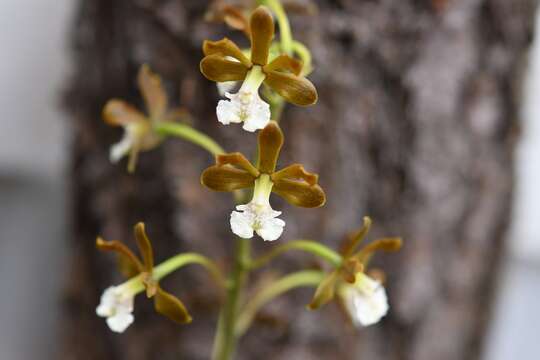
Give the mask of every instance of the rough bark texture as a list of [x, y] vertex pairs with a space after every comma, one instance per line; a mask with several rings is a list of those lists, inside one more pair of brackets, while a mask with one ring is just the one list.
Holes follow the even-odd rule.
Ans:
[[[320, 182], [329, 196], [325, 208], [313, 210], [295, 209], [274, 198], [275, 208], [283, 210], [287, 225], [282, 242], [302, 236], [336, 246], [344, 233], [358, 226], [363, 215], [372, 215], [375, 224], [371, 236], [400, 235], [406, 239], [402, 253], [377, 259], [387, 272], [392, 312], [380, 325], [354, 332], [332, 304], [320, 312], [305, 312], [303, 305], [309, 301], [312, 290], [297, 290], [264, 309], [273, 321], [258, 324], [240, 343], [238, 359], [376, 359], [451, 360], [478, 359], [485, 330], [509, 212], [512, 183], [512, 157], [518, 111], [516, 88], [531, 33], [535, 2], [531, 0], [320, 0], [318, 16], [292, 18], [294, 34], [312, 48], [316, 69], [311, 78], [319, 90], [320, 102], [311, 108], [288, 107], [282, 121], [287, 140], [279, 163], [301, 162], [320, 175]], [[66, 297], [65, 338], [59, 359], [208, 359], [217, 314], [214, 294], [204, 273], [191, 268], [165, 281], [166, 287], [184, 298], [196, 320], [191, 326], [179, 327], [154, 314], [144, 297], [136, 299], [136, 324], [121, 336], [113, 335], [93, 313], [102, 289], [118, 279], [110, 258], [94, 251], [95, 234], [131, 242], [133, 223], [144, 219], [160, 260], [182, 250], [200, 251], [228, 262], [233, 247], [227, 221], [232, 199], [224, 194], [212, 193], [199, 186], [199, 172], [213, 161], [204, 151], [182, 141], [170, 141], [158, 150], [142, 154], [136, 175], [127, 175], [123, 164], [115, 167], [108, 162], [108, 147], [119, 138], [121, 131], [107, 127], [99, 116], [106, 99], [119, 96], [139, 105], [141, 101], [133, 79], [140, 64], [147, 62], [162, 76], [173, 101], [179, 100], [196, 115], [194, 126], [212, 133], [227, 149], [250, 152], [255, 140], [237, 127], [218, 126], [214, 110], [218, 98], [214, 85], [204, 79], [198, 71], [202, 40], [227, 35], [226, 28], [201, 21], [207, 2], [202, 0], [82, 0], [73, 27], [75, 70], [65, 99], [73, 117], [72, 217], [73, 262]], [[308, 256], [292, 254], [274, 264], [285, 272], [313, 262]], [[256, 253], [274, 245], [253, 240]]]

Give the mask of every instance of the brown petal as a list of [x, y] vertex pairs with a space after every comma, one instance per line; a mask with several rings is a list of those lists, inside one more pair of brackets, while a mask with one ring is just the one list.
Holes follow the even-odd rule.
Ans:
[[224, 6], [223, 13], [224, 17], [223, 19], [226, 24], [230, 27], [237, 30], [243, 31], [248, 37], [250, 36], [249, 21], [244, 15], [242, 11], [232, 6]]
[[99, 236], [96, 240], [96, 246], [99, 250], [104, 251], [113, 251], [118, 255], [119, 259], [119, 265], [122, 272], [126, 277], [131, 277], [143, 271], [143, 265], [132, 251], [119, 241], [106, 241]]
[[146, 117], [139, 111], [134, 107], [122, 100], [116, 99], [110, 99], [106, 104], [103, 110], [103, 117], [106, 123], [115, 126], [125, 126], [131, 123], [135, 122], [146, 121]]
[[274, 34], [274, 23], [271, 12], [264, 6], [259, 6], [252, 14], [250, 19], [251, 39], [251, 60], [254, 64], [263, 66], [267, 64], [268, 58], [269, 50]]
[[308, 306], [308, 309], [315, 310], [319, 308], [329, 302], [333, 299], [335, 294], [335, 290], [338, 278], [338, 271], [333, 271], [324, 278], [319, 285], [316, 290], [313, 298], [311, 302]]
[[372, 222], [370, 218], [366, 216], [363, 219], [363, 226], [359, 229], [353, 233], [348, 236], [346, 240], [343, 244], [341, 248], [341, 254], [345, 257], [349, 257], [355, 251], [358, 246], [363, 240], [369, 231], [371, 226]]
[[301, 164], [293, 164], [279, 171], [272, 174], [272, 181], [276, 182], [282, 179], [297, 180], [302, 180], [306, 182], [310, 185], [315, 185], [318, 181], [318, 175], [313, 173], [307, 172]]
[[284, 136], [277, 122], [271, 121], [264, 129], [259, 132], [258, 139], [258, 154], [259, 158], [258, 163], [259, 170], [263, 173], [270, 174], [274, 172], [276, 166], [280, 151], [284, 141]]
[[251, 163], [242, 153], [238, 152], [233, 152], [235, 153], [221, 154], [216, 156], [216, 164], [220, 166], [227, 165], [232, 165], [239, 168], [244, 170], [251, 174], [254, 177], [258, 177], [260, 174], [259, 170], [254, 166]]
[[150, 274], [151, 274], [154, 266], [153, 251], [151, 243], [145, 231], [145, 226], [143, 222], [140, 222], [135, 225], [134, 229], [135, 237], [137, 245], [142, 257], [145, 270]]
[[323, 206], [326, 200], [324, 190], [318, 185], [310, 185], [304, 182], [300, 182], [286, 179], [282, 179], [275, 182], [272, 191], [282, 197], [291, 204], [302, 207], [313, 208]]
[[160, 287], [158, 285], [154, 298], [154, 306], [156, 311], [161, 314], [167, 317], [173, 321], [177, 323], [182, 324], [190, 323], [192, 319], [183, 303], [175, 296], [165, 291]]
[[141, 67], [138, 74], [138, 85], [146, 104], [151, 119], [156, 120], [160, 119], [166, 111], [167, 105], [167, 96], [165, 90], [163, 89], [160, 76], [152, 72], [148, 65], [144, 63]]
[[308, 106], [316, 103], [318, 97], [316, 89], [310, 81], [303, 77], [297, 76], [293, 74], [275, 71], [268, 72], [264, 82], [289, 102], [301, 106]]
[[247, 68], [251, 68], [252, 64], [250, 60], [245, 56], [240, 48], [232, 41], [227, 38], [223, 38], [222, 40], [216, 41], [212, 41], [206, 40], [203, 44], [203, 52], [205, 56], [214, 55], [220, 55], [223, 57], [229, 56], [235, 58]]
[[244, 80], [249, 69], [242, 63], [225, 59], [222, 55], [215, 54], [214, 55], [210, 55], [203, 58], [200, 64], [200, 71], [207, 79], [218, 82], [235, 81], [239, 81]]
[[367, 245], [354, 255], [354, 258], [359, 261], [367, 267], [367, 264], [376, 251], [395, 252], [401, 249], [402, 245], [402, 239], [397, 237], [393, 237], [391, 238], [384, 238], [378, 239]]
[[221, 166], [216, 165], [206, 169], [201, 176], [201, 183], [207, 187], [215, 191], [226, 191], [228, 192], [239, 189], [248, 188], [254, 186], [255, 177], [246, 171], [244, 170], [238, 169], [229, 165]]
[[280, 55], [277, 57], [268, 64], [263, 67], [264, 72], [279, 71], [287, 71], [297, 75], [301, 73], [303, 65], [302, 62], [287, 55]]

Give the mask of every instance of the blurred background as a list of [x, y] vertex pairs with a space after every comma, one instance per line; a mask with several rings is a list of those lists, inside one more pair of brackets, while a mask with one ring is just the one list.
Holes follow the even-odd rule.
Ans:
[[[143, 30], [144, 22], [156, 23], [163, 21], [159, 26], [170, 26], [166, 31], [186, 42], [184, 34], [192, 30], [202, 37], [209, 36], [216, 38], [224, 31], [222, 27], [214, 34], [197, 23], [188, 25], [189, 14], [194, 11], [200, 13], [200, 6], [184, 5], [179, 1], [166, 1], [167, 6], [156, 5], [151, 1], [134, 1], [139, 10], [127, 13], [138, 17], [131, 35], [125, 29], [127, 23], [115, 22], [123, 12], [130, 8], [125, 1], [112, 1], [110, 7], [115, 10], [107, 10], [107, 1], [96, 1], [97, 5], [89, 5], [87, 1], [60, 0], [52, 1], [28, 0], [21, 1], [5, 0], [0, 4], [0, 42], [4, 55], [0, 61], [0, 78], [4, 88], [0, 99], [1, 127], [2, 132], [0, 146], [0, 289], [0, 358], [12, 360], [33, 359], [39, 357], [43, 359], [55, 359], [59, 350], [71, 347], [65, 345], [66, 339], [80, 339], [72, 345], [88, 344], [77, 335], [65, 336], [70, 332], [78, 332], [71, 321], [66, 321], [66, 306], [70, 311], [86, 309], [91, 317], [98, 299], [101, 284], [106, 282], [102, 276], [90, 277], [81, 274], [79, 267], [73, 267], [73, 261], [83, 261], [78, 254], [78, 241], [92, 242], [92, 234], [104, 231], [129, 240], [129, 229], [117, 230], [124, 223], [129, 223], [131, 215], [121, 215], [122, 219], [111, 225], [101, 218], [115, 211], [116, 206], [101, 213], [94, 208], [87, 211], [93, 215], [92, 226], [82, 227], [89, 230], [88, 238], [81, 237], [81, 217], [85, 212], [80, 202], [86, 200], [81, 191], [93, 191], [91, 186], [79, 185], [90, 179], [100, 179], [104, 176], [123, 176], [123, 165], [119, 165], [115, 172], [105, 171], [102, 164], [77, 166], [82, 161], [81, 148], [96, 147], [97, 151], [91, 155], [106, 160], [107, 150], [103, 145], [116, 140], [120, 133], [104, 128], [100, 125], [88, 125], [99, 122], [99, 105], [109, 96], [121, 96], [137, 102], [138, 96], [130, 77], [142, 60], [157, 64], [157, 72], [176, 73], [169, 63], [161, 58], [154, 59], [149, 52], [153, 50], [162, 57], [169, 57], [178, 62], [186, 64], [181, 58], [186, 55], [183, 49], [195, 46], [199, 39], [193, 40], [193, 44], [183, 44], [184, 48], [170, 52], [172, 47], [168, 43], [176, 38], [165, 39], [162, 33]], [[514, 102], [519, 105], [516, 109], [504, 109], [484, 98], [482, 104], [487, 112], [503, 111], [507, 117], [512, 117], [517, 124], [500, 126], [498, 137], [503, 132], [519, 133], [519, 139], [503, 146], [509, 146], [511, 155], [502, 167], [508, 166], [507, 171], [514, 173], [510, 222], [499, 229], [505, 236], [506, 242], [501, 248], [493, 259], [497, 264], [488, 271], [495, 271], [495, 292], [492, 300], [480, 299], [490, 310], [486, 318], [482, 315], [484, 338], [471, 333], [471, 338], [481, 339], [481, 358], [485, 360], [534, 359], [540, 351], [537, 326], [540, 321], [540, 308], [537, 304], [540, 293], [540, 225], [538, 219], [540, 209], [540, 124], [537, 120], [540, 116], [540, 101], [536, 98], [540, 92], [540, 48], [531, 33], [524, 35], [527, 40], [519, 44], [515, 53], [506, 54], [503, 46], [490, 52], [491, 56], [502, 58], [501, 62], [519, 63], [519, 69], [513, 69], [509, 74], [497, 75], [497, 79], [506, 83], [504, 93], [496, 95], [506, 97], [502, 103]], [[483, 27], [481, 31], [468, 29], [467, 16], [479, 16], [476, 9], [490, 2], [495, 10], [500, 2], [494, 1], [449, 1], [447, 6], [445, 1], [433, 1], [437, 14], [420, 17], [419, 22], [425, 21], [413, 34], [424, 31], [440, 34], [428, 39], [424, 36], [416, 37], [406, 45], [413, 49], [421, 47], [413, 42], [434, 42], [434, 58], [425, 61], [441, 61], [441, 82], [452, 82], [452, 72], [447, 72], [444, 67], [444, 59], [437, 58], [438, 51], [445, 56], [455, 56], [465, 62], [475, 62], [479, 68], [483, 66], [477, 58], [458, 52], [448, 54], [444, 48], [445, 44], [450, 47], [456, 44], [446, 42], [437, 25], [430, 24], [429, 16], [440, 17], [442, 26], [465, 27], [476, 36], [483, 31], [503, 31], [491, 27], [493, 18], [478, 26]], [[355, 21], [354, 14], [349, 18], [343, 19], [336, 15], [350, 7], [356, 9], [350, 1], [321, 3], [319, 19], [326, 14], [329, 25], [322, 26], [315, 30], [319, 23], [307, 20], [293, 18], [293, 26], [297, 23], [308, 43], [314, 43], [316, 64], [319, 56], [326, 59], [321, 61], [322, 75], [314, 80], [315, 84], [326, 80], [323, 65], [329, 55], [322, 52], [317, 36], [323, 36], [325, 30], [343, 37], [335, 41], [352, 44], [357, 40], [345, 28]], [[196, 179], [198, 171], [210, 160], [199, 155], [193, 162], [192, 170], [183, 165], [190, 159], [178, 154], [186, 149], [169, 147], [164, 155], [149, 155], [150, 160], [142, 159], [141, 176], [150, 176], [154, 165], [159, 162], [161, 171], [169, 177], [190, 176]], [[152, 204], [156, 201], [163, 205], [171, 218], [172, 228], [183, 248], [191, 248], [193, 240], [187, 240], [177, 233], [198, 233], [190, 228], [192, 219], [184, 213], [188, 210], [183, 207], [174, 207], [169, 200], [165, 199], [151, 190], [142, 204]], [[399, 17], [399, 6], [393, 6], [398, 0], [364, 1], [372, 7], [375, 25], [383, 27], [392, 22], [386, 18]], [[371, 24], [359, 16], [356, 30], [364, 36], [359, 41], [365, 41], [369, 48], [373, 42], [378, 42], [377, 31], [382, 32], [381, 43], [387, 40], [384, 29], [370, 30]], [[87, 50], [111, 54], [112, 59], [105, 59], [84, 70], [82, 58]], [[169, 185], [172, 193], [189, 207], [194, 200], [185, 197], [192, 184], [178, 180], [180, 184]], [[184, 81], [179, 84], [172, 81], [167, 83], [173, 94], [185, 94], [184, 89], [195, 81], [201, 81], [196, 73], [183, 76]], [[379, 331], [383, 332], [395, 323], [399, 330], [408, 330], [406, 310], [397, 304], [398, 319], [387, 325], [383, 324]], [[73, 140], [81, 141], [81, 131], [90, 131], [92, 126], [98, 127], [97, 134], [108, 133], [106, 140], [94, 141], [91, 135], [82, 147]], [[98, 96], [94, 88], [96, 97], [83, 104], [90, 92], [83, 89], [109, 80], [108, 89]], [[367, 86], [368, 98], [358, 100], [369, 102], [361, 106], [382, 106], [376, 99], [378, 91]], [[517, 27], [528, 21], [524, 15], [527, 11], [511, 9], [508, 16], [518, 23]], [[318, 358], [296, 349], [282, 353], [281, 358]], [[290, 130], [297, 134], [302, 126], [312, 133], [320, 121], [315, 120], [314, 124], [300, 123]], [[73, 283], [84, 288], [86, 280], [91, 282], [89, 294], [83, 291], [82, 302], [76, 303], [80, 297]], [[403, 359], [425, 359], [422, 351], [409, 349]], [[311, 148], [308, 139], [293, 149], [301, 157]], [[331, 94], [327, 88], [320, 93], [321, 98], [331, 97], [334, 104], [348, 105], [340, 103], [339, 95]], [[132, 45], [142, 38], [156, 36], [156, 42], [150, 47], [146, 44]], [[359, 58], [367, 55], [358, 50], [351, 50], [351, 54], [335, 52], [332, 56], [345, 58], [360, 53]], [[381, 45], [389, 53], [385, 56], [393, 57], [396, 50], [395, 45], [389, 42]], [[391, 229], [399, 232], [406, 220], [398, 221], [395, 217], [384, 221], [397, 223]], [[70, 104], [70, 112], [66, 112], [62, 105], [63, 98], [74, 99], [77, 105]], [[408, 118], [413, 118], [423, 109], [413, 109], [414, 105], [407, 105]], [[434, 352], [441, 355], [438, 359], [465, 359], [455, 354]], [[227, 128], [223, 140], [232, 145], [236, 141]], [[142, 185], [153, 186], [151, 181], [142, 179], [142, 184], [128, 183], [135, 189], [141, 189]], [[109, 73], [122, 72], [118, 77], [107, 77], [98, 67], [108, 68]], [[436, 337], [453, 336], [442, 329], [432, 329]], [[126, 63], [113, 59], [127, 52], [132, 58]], [[398, 79], [390, 76], [382, 80], [384, 92], [384, 83], [391, 87]], [[326, 220], [326, 226], [332, 229], [340, 224], [338, 219]], [[466, 41], [467, 34], [455, 32], [456, 42]], [[105, 324], [99, 321], [97, 326], [101, 326], [98, 337], [106, 337]], [[77, 91], [77, 86], [72, 83], [74, 78], [80, 83], [86, 81], [91, 84], [79, 86], [84, 90]], [[322, 101], [321, 110], [328, 117], [330, 107]], [[358, 205], [352, 209], [369, 211], [371, 205]], [[387, 271], [390, 278], [399, 272], [399, 266]], [[463, 235], [451, 229], [440, 229], [450, 233], [450, 237]], [[403, 76], [409, 83], [414, 83], [414, 73]], [[355, 114], [346, 114], [343, 122], [355, 120]], [[468, 91], [457, 97], [474, 97], [474, 91]], [[146, 218], [145, 211], [135, 212], [134, 217]], [[92, 40], [98, 42], [94, 49], [85, 49]], [[105, 18], [102, 29], [96, 29], [100, 17]], [[474, 266], [464, 270], [467, 277], [475, 271]], [[402, 133], [403, 137], [418, 135], [416, 131]], [[299, 116], [303, 109], [295, 109], [290, 111], [295, 116]], [[523, 1], [510, 2], [516, 7], [525, 6]], [[100, 268], [105, 273], [113, 271], [109, 263], [107, 267]], [[79, 359], [83, 357], [65, 354], [63, 358]], [[370, 359], [391, 357], [369, 355], [364, 358]], [[500, 80], [510, 75], [515, 77], [514, 81]], [[114, 198], [110, 200], [100, 199], [101, 203], [120, 201]], [[410, 7], [421, 13], [425, 8], [415, 6]], [[124, 358], [116, 347], [115, 358]], [[445, 191], [438, 184], [431, 191]], [[117, 42], [124, 44], [129, 50], [118, 48]], [[513, 55], [520, 58], [514, 61], [504, 58]], [[95, 114], [95, 119], [87, 114], [90, 107]], [[418, 75], [422, 71], [420, 65], [416, 73], [420, 78], [429, 74]], [[463, 142], [476, 142], [467, 135]], [[305, 293], [300, 302], [308, 300], [309, 293]], [[435, 245], [437, 239], [423, 239]], [[193, 331], [199, 332], [211, 329], [202, 327]], [[378, 172], [371, 168], [370, 175], [377, 176]], [[512, 42], [514, 38], [508, 35], [504, 40]], [[338, 156], [347, 157], [347, 149]], [[324, 179], [324, 166], [321, 167], [321, 178]], [[215, 97], [205, 100], [214, 104]], [[205, 200], [216, 199], [205, 194]], [[215, 251], [228, 251], [225, 246]], [[391, 302], [399, 301], [399, 297], [391, 298]], [[309, 29], [318, 33], [309, 36]], [[192, 58], [197, 59], [201, 54], [195, 53]], [[349, 79], [342, 78], [338, 80], [346, 83]], [[85, 158], [86, 164], [95, 160]], [[130, 205], [127, 200], [128, 205], [118, 205], [118, 209]], [[291, 232], [295, 233], [297, 229], [292, 225]], [[442, 92], [440, 96], [454, 96]], [[78, 116], [87, 120], [73, 120]], [[459, 176], [467, 177], [469, 173], [465, 172]], [[370, 354], [381, 354], [374, 349]], [[91, 327], [80, 330], [87, 333]], [[491, 258], [484, 258], [484, 262], [490, 262]], [[203, 109], [200, 114], [210, 114]], [[352, 160], [364, 158], [351, 156]], [[486, 52], [489, 47], [481, 44]], [[361, 128], [358, 132], [371, 131]], [[119, 345], [105, 342], [112, 347]], [[318, 167], [314, 159], [311, 165]], [[307, 322], [305, 326], [309, 328], [312, 323]], [[496, 203], [490, 206], [505, 206]], [[405, 52], [417, 50], [401, 49]], [[280, 304], [285, 308], [291, 304]], [[154, 317], [152, 321], [163, 321]], [[105, 38], [112, 38], [108, 44]], [[340, 72], [336, 77], [345, 76]], [[446, 12], [456, 12], [447, 16]], [[482, 41], [490, 41], [489, 36]], [[392, 96], [402, 96], [393, 92]], [[458, 118], [464, 114], [454, 114]], [[407, 262], [407, 257], [399, 262]], [[393, 117], [396, 122], [402, 119]], [[175, 160], [176, 165], [171, 163], [171, 159]], [[361, 214], [354, 215], [358, 220]], [[381, 140], [375, 136], [373, 141]], [[214, 135], [219, 133], [213, 128]], [[454, 7], [454, 3], [463, 3]], [[440, 104], [431, 104], [434, 108]], [[441, 197], [445, 202], [449, 198]], [[480, 123], [479, 127], [488, 126]], [[385, 230], [378, 230], [378, 235]], [[136, 208], [143, 207], [139, 203]], [[97, 225], [98, 220], [104, 222]], [[476, 313], [468, 313], [474, 317]], [[308, 116], [314, 116], [311, 111]], [[184, 190], [176, 188], [183, 186]], [[395, 67], [402, 65], [398, 62]], [[291, 159], [288, 153], [287, 160]], [[76, 173], [83, 170], [87, 172]]]

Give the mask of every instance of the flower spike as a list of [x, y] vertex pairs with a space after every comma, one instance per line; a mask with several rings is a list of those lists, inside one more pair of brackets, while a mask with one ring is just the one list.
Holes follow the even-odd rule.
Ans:
[[240, 153], [231, 153], [217, 156], [215, 165], [208, 168], [201, 174], [201, 183], [214, 191], [230, 191], [247, 188], [253, 188], [253, 198], [248, 204], [238, 205], [231, 214], [230, 223], [233, 233], [243, 238], [251, 238], [255, 232], [265, 240], [272, 241], [280, 237], [286, 224], [283, 220], [276, 218], [282, 213], [272, 209], [269, 201], [270, 193], [275, 192], [293, 205], [304, 207], [318, 207], [323, 205], [325, 201], [325, 194], [317, 183], [318, 178], [316, 174], [308, 173], [301, 165], [296, 164], [279, 171], [275, 170], [280, 151], [284, 141], [283, 134], [277, 123], [272, 121], [259, 133], [258, 140], [259, 155], [258, 166], [255, 166]]
[[365, 216], [363, 227], [348, 237], [346, 244], [342, 250], [342, 262], [340, 266], [326, 276], [319, 285], [308, 308], [314, 310], [331, 301], [337, 294], [354, 325], [359, 326], [367, 326], [377, 323], [387, 312], [389, 308], [385, 289], [379, 279], [384, 278], [384, 273], [378, 272], [378, 277], [371, 277], [365, 273], [369, 260], [375, 251], [398, 251], [402, 244], [401, 238], [385, 238], [376, 240], [357, 251], [357, 247], [366, 235], [371, 225], [371, 219]]
[[143, 259], [141, 261], [129, 248], [117, 241], [106, 241], [99, 237], [95, 240], [97, 248], [104, 251], [112, 251], [118, 253], [122, 264], [129, 264], [131, 279], [120, 285], [107, 288], [102, 295], [100, 303], [96, 310], [98, 316], [107, 318], [107, 324], [112, 331], [123, 332], [134, 321], [133, 310], [133, 299], [139, 292], [146, 290], [147, 298], [154, 298], [154, 306], [157, 312], [178, 323], [191, 323], [191, 317], [183, 304], [178, 298], [162, 289], [159, 285], [158, 281], [153, 278], [154, 263], [152, 245], [146, 233], [144, 223], [140, 222], [134, 228], [136, 243]]
[[317, 91], [310, 81], [301, 76], [302, 64], [297, 60], [283, 54], [270, 60], [270, 48], [274, 34], [274, 21], [270, 12], [265, 6], [259, 6], [252, 14], [250, 18], [250, 35], [251, 49], [249, 59], [233, 42], [226, 38], [218, 41], [204, 41], [203, 46], [203, 52], [205, 56], [200, 63], [200, 70], [207, 79], [220, 83], [229, 85], [237, 81], [244, 81], [236, 95], [225, 91], [224, 96], [229, 100], [219, 100], [216, 110], [218, 121], [225, 125], [232, 123], [244, 123], [243, 128], [247, 131], [253, 132], [260, 129], [264, 129], [270, 120], [270, 106], [259, 97], [259, 88], [263, 82], [286, 100], [296, 105], [305, 106], [314, 104], [317, 100]]

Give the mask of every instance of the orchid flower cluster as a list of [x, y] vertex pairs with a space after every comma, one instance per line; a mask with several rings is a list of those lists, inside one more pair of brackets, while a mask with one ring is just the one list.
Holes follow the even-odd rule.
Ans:
[[[179, 324], [187, 324], [193, 320], [187, 308], [178, 297], [162, 289], [158, 281], [186, 265], [198, 264], [208, 271], [217, 287], [224, 295], [212, 357], [221, 360], [231, 359], [234, 355], [237, 342], [253, 322], [262, 307], [277, 296], [299, 287], [313, 287], [316, 291], [307, 309], [315, 310], [334, 300], [341, 304], [352, 324], [361, 327], [377, 323], [389, 309], [382, 270], [367, 268], [371, 257], [378, 251], [397, 251], [401, 246], [401, 238], [383, 238], [359, 248], [371, 225], [371, 220], [365, 216], [363, 226], [348, 237], [340, 252], [314, 240], [282, 240], [267, 253], [256, 257], [251, 253], [250, 240], [256, 235], [266, 241], [275, 241], [284, 237], [286, 220], [281, 211], [273, 209], [270, 203], [271, 193], [276, 194], [292, 205], [307, 208], [316, 208], [325, 205], [326, 196], [318, 181], [318, 175], [308, 171], [299, 162], [276, 170], [285, 137], [279, 124], [285, 102], [300, 106], [310, 106], [317, 102], [318, 95], [315, 86], [305, 77], [312, 71], [311, 56], [306, 46], [293, 39], [286, 13], [279, 0], [267, 0], [251, 11], [227, 5], [213, 10], [213, 16], [220, 18], [234, 29], [242, 31], [249, 40], [249, 48], [243, 49], [227, 38], [204, 42], [200, 71], [208, 79], [217, 83], [219, 93], [226, 98], [218, 101], [216, 108], [217, 121], [222, 124], [241, 123], [247, 137], [258, 130], [258, 145], [254, 162], [240, 152], [227, 152], [213, 139], [181, 120], [194, 117], [185, 110], [171, 108], [160, 78], [146, 65], [141, 66], [137, 79], [147, 110], [145, 114], [123, 100], [112, 99], [103, 107], [104, 120], [111, 125], [124, 127], [124, 138], [111, 147], [110, 158], [113, 163], [128, 155], [128, 171], [135, 171], [138, 153], [156, 148], [167, 138], [176, 137], [200, 146], [215, 156], [215, 163], [201, 173], [201, 184], [216, 192], [233, 192], [236, 205], [230, 213], [229, 222], [231, 231], [236, 237], [235, 261], [229, 273], [209, 258], [197, 253], [180, 253], [158, 265], [154, 264], [152, 245], [142, 222], [135, 225], [135, 239], [141, 258], [137, 257], [127, 246], [118, 241], [107, 241], [98, 236], [96, 243], [98, 249], [117, 253], [121, 271], [127, 278], [127, 282], [106, 288], [96, 309], [97, 316], [104, 317], [111, 331], [122, 333], [134, 322], [134, 297], [141, 292], [151, 299], [157, 312]], [[246, 299], [243, 295], [247, 287], [247, 274], [265, 266], [276, 257], [291, 250], [308, 252], [326, 262], [331, 269], [327, 272], [320, 270], [302, 270], [286, 275], [263, 287], [255, 296]], [[280, 27], [280, 41], [275, 40], [274, 16]]]

